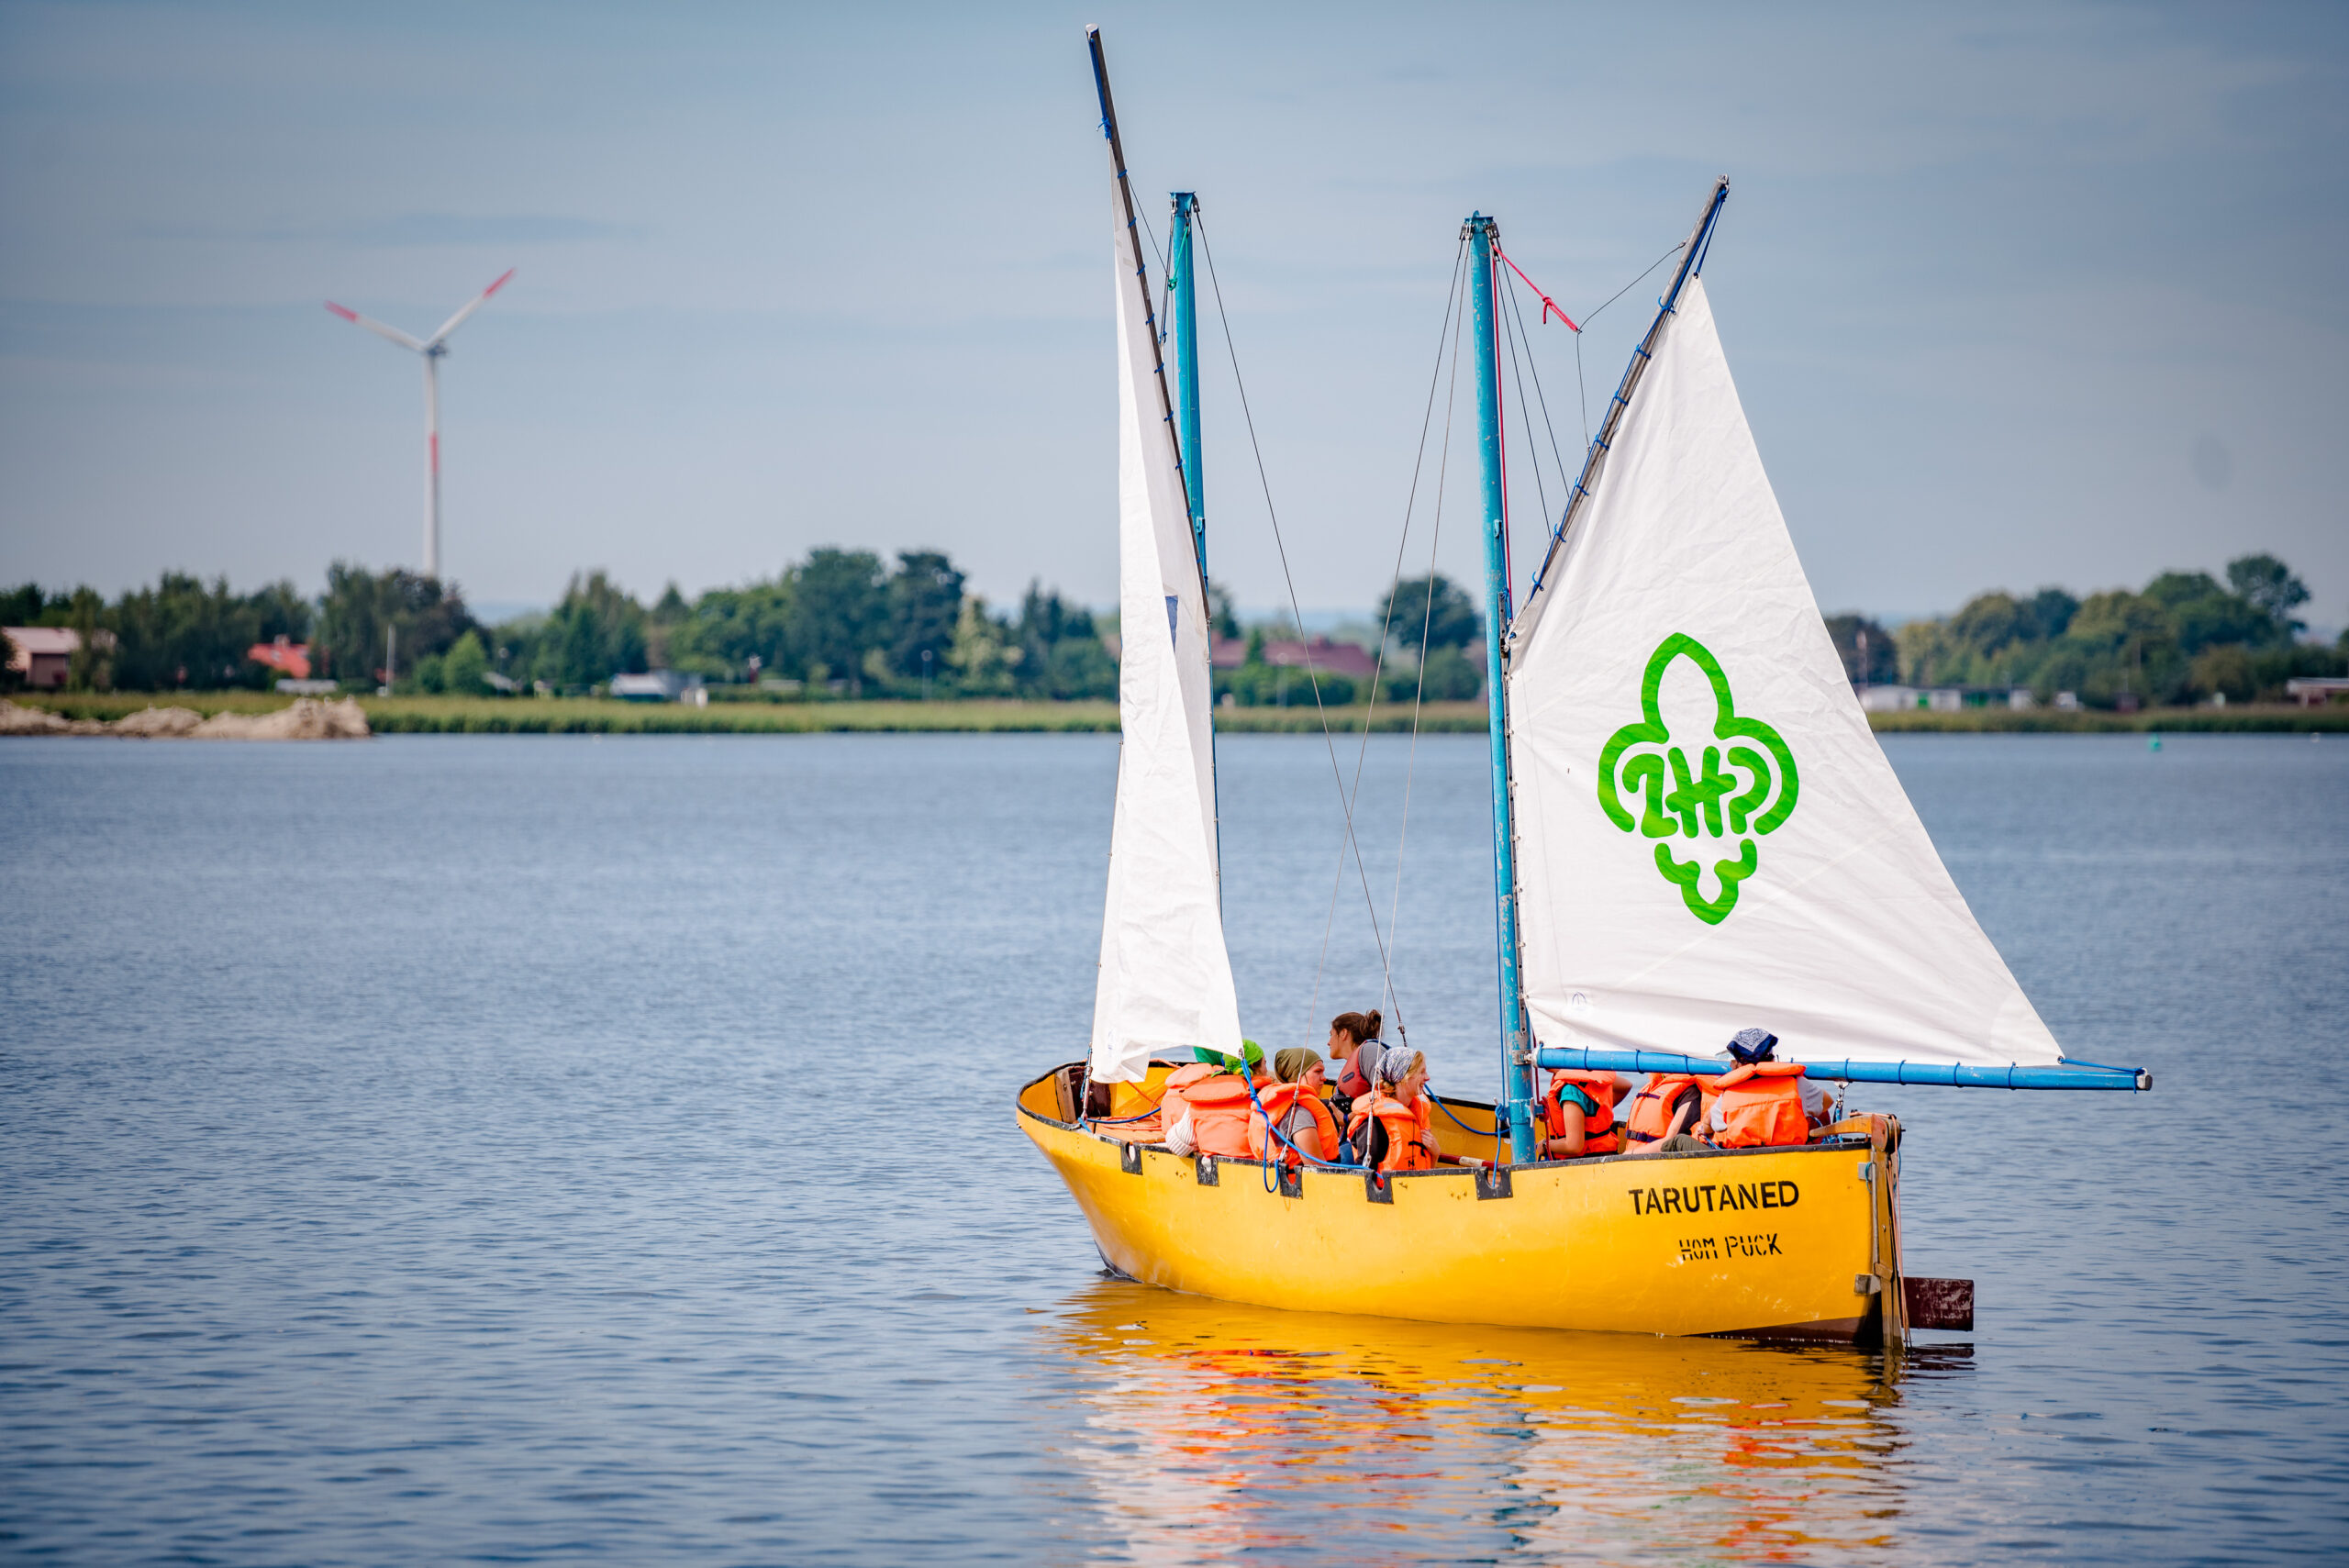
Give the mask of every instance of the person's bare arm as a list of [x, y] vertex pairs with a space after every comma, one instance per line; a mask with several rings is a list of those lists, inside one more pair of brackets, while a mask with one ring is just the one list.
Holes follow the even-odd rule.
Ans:
[[1636, 1156], [1645, 1156], [1662, 1153], [1664, 1140], [1687, 1131], [1697, 1107], [1701, 1102], [1693, 1098], [1684, 1097], [1674, 1116], [1664, 1137], [1654, 1142], [1626, 1149], [1625, 1152]]
[[1566, 1130], [1563, 1136], [1553, 1135], [1546, 1138], [1542, 1146], [1547, 1158], [1577, 1158], [1584, 1154], [1586, 1148], [1586, 1126], [1578, 1106], [1575, 1114], [1568, 1117]]

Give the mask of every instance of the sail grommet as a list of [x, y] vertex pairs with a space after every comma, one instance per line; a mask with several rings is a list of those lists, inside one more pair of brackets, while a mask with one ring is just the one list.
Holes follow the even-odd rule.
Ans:
[[1511, 1172], [1508, 1166], [1495, 1165], [1475, 1170], [1475, 1175], [1476, 1195], [1479, 1200], [1509, 1198], [1513, 1196]]
[[1197, 1184], [1203, 1186], [1214, 1186], [1219, 1184], [1219, 1176], [1217, 1156], [1204, 1154], [1195, 1157], [1195, 1174]]
[[1393, 1184], [1389, 1174], [1382, 1172], [1369, 1172], [1364, 1174], [1365, 1194], [1367, 1201], [1373, 1204], [1391, 1205], [1393, 1201]]
[[1140, 1146], [1130, 1141], [1120, 1141], [1120, 1167], [1123, 1173], [1138, 1175], [1142, 1173], [1142, 1164]]

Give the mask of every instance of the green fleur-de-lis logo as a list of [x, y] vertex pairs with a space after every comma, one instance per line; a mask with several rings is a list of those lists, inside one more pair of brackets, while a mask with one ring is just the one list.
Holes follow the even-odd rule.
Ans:
[[[1728, 678], [1710, 651], [1686, 634], [1674, 634], [1660, 642], [1646, 665], [1642, 688], [1642, 720], [1616, 730], [1599, 757], [1598, 799], [1609, 818], [1622, 830], [1659, 840], [1653, 852], [1658, 872], [1679, 890], [1689, 911], [1709, 926], [1725, 920], [1738, 901], [1740, 884], [1759, 868], [1757, 840], [1786, 823], [1797, 806], [1799, 778], [1792, 753], [1772, 725], [1736, 714]], [[1660, 712], [1659, 693], [1667, 668], [1678, 658], [1689, 659], [1709, 681], [1718, 712], [1707, 744], [1685, 747], [1675, 740]], [[1729, 850], [1733, 840], [1735, 852], [1711, 861], [1719, 893], [1708, 899], [1700, 887], [1705, 857], [1714, 850]], [[1692, 859], [1683, 862], [1672, 853], [1675, 838], [1694, 841]], [[1644, 805], [1636, 819], [1624, 802], [1628, 795]]]

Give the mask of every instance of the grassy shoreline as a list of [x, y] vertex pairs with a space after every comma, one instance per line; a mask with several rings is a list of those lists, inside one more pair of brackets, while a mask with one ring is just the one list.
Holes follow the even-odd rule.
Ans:
[[[696, 708], [674, 704], [633, 704], [606, 699], [405, 696], [359, 699], [375, 733], [726, 733], [1114, 732], [1118, 725], [1115, 703], [1029, 701], [728, 703]], [[2349, 705], [2320, 708], [2247, 705], [2223, 708], [2159, 708], [2131, 714], [1979, 708], [1951, 713], [1905, 712], [1870, 714], [1871, 726], [1879, 733], [2096, 733], [2192, 732], [2349, 733]], [[150, 706], [188, 707], [203, 714], [270, 712], [293, 699], [262, 692], [17, 695], [12, 700], [73, 718], [113, 720]], [[1323, 717], [1311, 708], [1220, 708], [1215, 716], [1219, 732], [1317, 734]], [[1418, 727], [1424, 732], [1481, 732], [1486, 724], [1483, 704], [1426, 704]], [[1407, 732], [1413, 719], [1409, 706], [1381, 704], [1370, 717], [1375, 732]], [[1328, 710], [1330, 728], [1350, 733], [1361, 730], [1367, 710], [1353, 706]]]

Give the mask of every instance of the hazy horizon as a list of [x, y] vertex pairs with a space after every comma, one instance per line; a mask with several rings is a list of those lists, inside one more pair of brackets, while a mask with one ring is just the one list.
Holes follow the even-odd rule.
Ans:
[[[1461, 217], [1494, 211], [1510, 253], [1570, 311], [1603, 301], [1683, 235], [1713, 173], [1733, 183], [1706, 275], [1749, 417], [1823, 610], [1937, 614], [1987, 588], [2098, 590], [2269, 550], [2308, 580], [2313, 625], [2349, 620], [2349, 539], [2330, 461], [2349, 395], [2342, 304], [2300, 280], [2343, 228], [2343, 17], [2315, 6], [2231, 13], [2081, 5], [1934, 13], [1479, 6], [1453, 12], [1018, 7], [867, 12], [420, 6], [394, 17], [255, 6], [0, 5], [0, 149], [13, 211], [0, 250], [0, 578], [122, 590], [171, 568], [315, 588], [328, 561], [418, 562], [422, 402], [415, 359], [325, 314], [328, 297], [421, 334], [510, 265], [516, 279], [457, 336], [444, 370], [445, 573], [482, 604], [551, 603], [571, 570], [600, 566], [644, 598], [763, 577], [817, 545], [944, 548], [998, 605], [1036, 578], [1086, 604], [1116, 598], [1108, 185], [1081, 25], [1102, 25], [1135, 177], [1162, 238], [1166, 189], [1200, 192], [1302, 604], [1370, 606], [1388, 582]], [[1205, 342], [1211, 569], [1246, 606], [1288, 599], [1214, 321]], [[1644, 284], [1590, 325], [1582, 386], [1595, 415], [1653, 304]], [[1582, 442], [1572, 339], [1555, 324], [1534, 332], [1550, 413], [1569, 463]], [[1474, 582], [1474, 539], [1455, 525], [1474, 465], [1456, 440], [1440, 567]], [[1404, 570], [1427, 569], [1425, 507]]]

